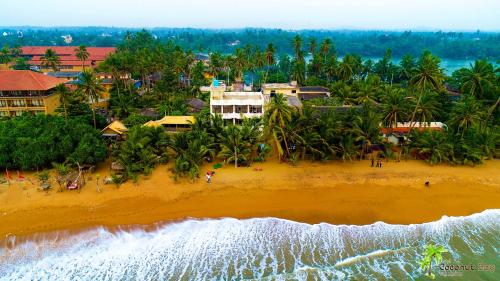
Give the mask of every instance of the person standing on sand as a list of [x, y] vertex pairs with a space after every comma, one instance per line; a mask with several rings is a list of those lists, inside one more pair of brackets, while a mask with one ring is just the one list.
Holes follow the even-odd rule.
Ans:
[[212, 173], [208, 172], [206, 174], [207, 183], [211, 183], [211, 174]]
[[371, 167], [374, 167], [374, 158], [372, 158], [371, 161]]

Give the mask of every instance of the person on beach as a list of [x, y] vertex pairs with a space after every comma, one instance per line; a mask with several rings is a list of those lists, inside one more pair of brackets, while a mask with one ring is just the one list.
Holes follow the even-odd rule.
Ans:
[[371, 161], [371, 167], [374, 167], [374, 158], [372, 158]]
[[382, 168], [382, 162], [383, 162], [381, 158], [379, 161], [379, 167]]
[[208, 172], [206, 174], [207, 183], [211, 183], [211, 174], [212, 173]]

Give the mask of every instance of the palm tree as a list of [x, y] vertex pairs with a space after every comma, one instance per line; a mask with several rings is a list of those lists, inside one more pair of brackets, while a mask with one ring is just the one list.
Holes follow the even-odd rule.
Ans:
[[299, 59], [294, 61], [293, 65], [292, 74], [293, 79], [300, 85], [303, 85], [305, 81], [305, 70], [306, 66], [305, 61], [303, 57], [302, 51], [300, 51], [299, 54]]
[[302, 46], [302, 40], [300, 36], [300, 35], [297, 34], [294, 38], [293, 41], [293, 45], [296, 57], [296, 60], [299, 60], [300, 56], [301, 58]]
[[454, 105], [451, 112], [451, 117], [449, 121], [449, 125], [456, 127], [458, 132], [462, 131], [462, 134], [470, 128], [480, 123], [482, 119], [482, 110], [480, 105], [478, 101], [472, 96], [468, 96], [463, 98]]
[[330, 56], [325, 62], [323, 66], [323, 70], [326, 74], [328, 84], [329, 83], [331, 82], [331, 78], [334, 77], [337, 72], [337, 58], [334, 56]]
[[84, 67], [85, 60], [86, 61], [89, 57], [90, 55], [88, 51], [87, 50], [86, 46], [82, 45], [77, 48], [74, 49], [76, 56], [82, 63], [82, 70], [86, 69]]
[[355, 93], [356, 97], [356, 102], [359, 104], [366, 104], [364, 103], [376, 104], [376, 101], [375, 90], [373, 86], [366, 82], [362, 82], [358, 89]]
[[342, 81], [346, 82], [350, 80], [354, 74], [354, 63], [352, 55], [346, 54], [337, 69], [337, 75]]
[[274, 65], [275, 63], [275, 49], [273, 44], [271, 42], [267, 47], [265, 51], [265, 59], [267, 68], [265, 77], [264, 82], [265, 84], [267, 81], [268, 75], [270, 67]]
[[281, 139], [285, 146], [286, 151], [288, 151], [288, 143], [286, 137], [285, 130], [284, 132], [286, 124], [291, 121], [292, 117], [292, 108], [289, 106], [285, 96], [281, 94], [277, 94], [277, 95], [273, 97], [267, 105], [264, 118], [265, 122], [265, 134], [267, 138], [273, 141], [276, 146], [278, 150], [278, 156], [280, 161], [284, 153], [283, 147], [281, 145]]
[[41, 62], [42, 67], [51, 68], [52, 68], [53, 71], [58, 71], [61, 63], [60, 64], [60, 59], [59, 57], [54, 50], [49, 48], [49, 49], [46, 50], [45, 54], [41, 58], [42, 64]]
[[425, 51], [421, 56], [415, 69], [414, 74], [410, 80], [410, 85], [415, 89], [420, 91], [425, 90], [433, 90], [438, 91], [443, 88], [443, 83], [445, 77], [443, 71], [440, 67], [440, 59], [429, 52]]
[[419, 92], [411, 98], [411, 106], [413, 110], [412, 116], [410, 121], [410, 125], [412, 128], [417, 120], [419, 123], [421, 127], [425, 123], [429, 123], [433, 121], [435, 116], [437, 115], [438, 111], [439, 102], [437, 100], [437, 94], [429, 91]]
[[406, 81], [410, 80], [415, 70], [416, 64], [413, 57], [410, 55], [404, 55], [401, 60], [400, 64], [399, 65], [399, 72], [398, 76], [401, 81]]
[[309, 51], [313, 57], [316, 53], [317, 46], [317, 42], [315, 38], [311, 38], [309, 42]]
[[211, 53], [209, 57], [210, 62], [209, 65], [209, 70], [212, 75], [217, 79], [219, 74], [222, 69], [223, 63], [221, 54], [217, 52], [213, 52], [215, 53]]
[[320, 52], [326, 62], [327, 58], [328, 54], [329, 55], [331, 47], [332, 47], [332, 43], [331, 39], [326, 38], [322, 43], [320, 47]]
[[379, 140], [380, 136], [380, 118], [379, 116], [371, 104], [367, 103], [363, 105], [363, 108], [361, 114], [356, 115], [354, 121], [353, 125], [352, 132], [355, 137], [355, 141], [363, 143], [360, 155], [362, 159], [366, 153], [373, 143], [375, 143]]
[[96, 122], [95, 107], [98, 102], [102, 92], [105, 90], [101, 85], [99, 79], [95, 76], [93, 71], [91, 70], [84, 70], [81, 75], [78, 86], [78, 91], [84, 95], [87, 99], [91, 105], [93, 116], [94, 127], [96, 128]]
[[485, 97], [485, 92], [489, 92], [490, 90], [494, 88], [495, 80], [497, 79], [492, 64], [484, 60], [476, 60], [474, 65], [470, 64], [470, 68], [466, 68], [461, 71], [460, 74], [461, 89], [463, 93], [467, 93], [480, 99]]
[[224, 129], [224, 132], [219, 136], [221, 149], [218, 156], [225, 158], [227, 162], [234, 162], [235, 168], [238, 167], [238, 162], [248, 162], [251, 152], [251, 145], [243, 139], [243, 134], [240, 127], [234, 125], [230, 125]]
[[397, 127], [397, 123], [407, 118], [407, 102], [405, 98], [404, 90], [399, 88], [390, 88], [384, 98], [384, 102], [382, 103], [382, 107], [383, 121], [386, 126], [393, 127]]
[[59, 95], [59, 101], [61, 105], [63, 108], [63, 110], [65, 118], [67, 118], [68, 117], [67, 108], [70, 101], [70, 98], [71, 94], [67, 87], [63, 84], [62, 83], [58, 85], [57, 85], [54, 91], [54, 94]]
[[242, 81], [244, 72], [248, 64], [245, 53], [240, 49], [238, 48], [233, 59], [233, 68], [235, 76], [235, 79], [240, 82]]
[[419, 155], [432, 165], [438, 164], [447, 161], [454, 162], [453, 150], [454, 148], [452, 144], [444, 133], [439, 131], [427, 130], [421, 132], [414, 130], [410, 135], [411, 142], [410, 143], [410, 147], [414, 149], [417, 153]]

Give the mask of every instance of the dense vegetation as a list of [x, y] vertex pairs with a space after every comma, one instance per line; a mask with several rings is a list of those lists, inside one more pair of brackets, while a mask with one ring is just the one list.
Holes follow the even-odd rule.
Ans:
[[[468, 68], [460, 69], [447, 78], [440, 65], [440, 58], [428, 51], [421, 51], [418, 56], [404, 55], [400, 63], [396, 64], [392, 61], [393, 51], [386, 50], [382, 59], [376, 62], [364, 59], [357, 54], [345, 54], [341, 59], [329, 38], [322, 41], [308, 40], [296, 35], [291, 42], [293, 56], [279, 56], [275, 46], [270, 43], [261, 48], [257, 45], [247, 45], [227, 55], [217, 52], [211, 53], [207, 64], [197, 60], [193, 52], [182, 48], [171, 41], [165, 42], [144, 31], [127, 35], [115, 54], [109, 56], [97, 71], [106, 71], [118, 77], [129, 73], [141, 83], [140, 89], [134, 86], [132, 80], [114, 79], [108, 115], [124, 120], [131, 127], [126, 141], [114, 145], [113, 156], [125, 169], [125, 177], [132, 178], [148, 173], [158, 164], [172, 159], [174, 177], [198, 178], [202, 163], [219, 159], [237, 166], [250, 165], [256, 161], [265, 161], [270, 151], [280, 160], [293, 164], [304, 159], [323, 161], [338, 159], [345, 161], [374, 157], [374, 151], [384, 158], [412, 157], [425, 160], [432, 164], [442, 163], [474, 165], [498, 155], [500, 143], [500, 116], [498, 108], [500, 103], [499, 70], [486, 60], [478, 60]], [[244, 120], [241, 125], [226, 124], [219, 116], [211, 116], [206, 109], [199, 113], [192, 131], [171, 135], [160, 129], [143, 128], [139, 125], [148, 119], [140, 114], [146, 109], [155, 111], [160, 115], [188, 114], [187, 100], [194, 97], [207, 101], [207, 94], [200, 92], [200, 86], [209, 84], [206, 73], [230, 83], [244, 79], [258, 89], [262, 83], [297, 81], [301, 85], [322, 85], [330, 88], [332, 97], [305, 102], [301, 111], [289, 106], [286, 97], [278, 95], [270, 100], [262, 119]], [[382, 136], [380, 127], [394, 128], [398, 122], [411, 122], [415, 128], [398, 146], [394, 145]], [[98, 91], [93, 73], [88, 70], [87, 76], [78, 87], [78, 92], [87, 102]], [[430, 122], [442, 122], [447, 125], [442, 132], [425, 130], [422, 126]], [[69, 112], [79, 103], [68, 97], [68, 102], [63, 103], [61, 114], [73, 118]], [[458, 101], [449, 98], [449, 89], [461, 92]], [[306, 60], [306, 53], [311, 53], [312, 60]]]
[[[171, 41], [182, 48], [204, 53], [217, 52], [228, 54], [248, 44], [255, 45], [263, 49], [267, 43], [272, 43], [276, 48], [278, 54], [293, 54], [293, 48], [289, 43], [295, 35], [299, 35], [308, 41], [314, 38], [317, 42], [328, 38], [332, 40], [339, 55], [354, 53], [364, 57], [381, 57], [386, 49], [393, 49], [395, 57], [399, 58], [406, 54], [417, 56], [422, 50], [427, 49], [443, 58], [454, 59], [487, 59], [496, 61], [500, 59], [500, 37], [499, 33], [477, 32], [426, 32], [360, 31], [317, 31], [313, 30], [289, 31], [270, 29], [256, 29], [214, 30], [190, 29], [154, 28], [149, 31], [162, 42]], [[7, 45], [11, 46], [20, 45], [67, 45], [61, 36], [70, 34], [73, 38], [71, 45], [104, 46], [117, 46], [122, 43], [127, 30], [135, 33], [138, 29], [95, 27], [75, 28], [5, 28], [0, 31], [10, 33], [10, 36], [0, 36], [0, 46]]]
[[2, 121], [0, 123], [0, 167], [8, 169], [37, 170], [52, 166], [52, 163], [67, 163], [71, 165], [95, 164], [104, 160], [107, 155], [107, 150], [105, 144], [98, 131], [78, 118], [73, 118], [67, 119], [59, 116], [55, 116], [35, 115], [37, 116], [25, 116]]

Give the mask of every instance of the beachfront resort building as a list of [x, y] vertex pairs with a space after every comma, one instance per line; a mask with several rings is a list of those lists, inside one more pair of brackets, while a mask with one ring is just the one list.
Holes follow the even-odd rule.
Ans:
[[56, 108], [59, 107], [59, 96], [54, 93], [54, 89], [57, 85], [65, 82], [65, 80], [27, 70], [5, 70], [0, 72], [0, 116], [19, 116], [26, 112], [34, 114], [49, 114], [54, 113]]
[[220, 114], [224, 120], [228, 120], [234, 124], [239, 123], [244, 118], [250, 118], [261, 117], [264, 113], [264, 107], [265, 101], [264, 96], [261, 92], [239, 91], [227, 91], [227, 86], [216, 80], [214, 80], [210, 88], [210, 111], [212, 115]]
[[117, 50], [113, 47], [88, 47], [86, 48], [89, 55], [85, 61], [81, 61], [76, 57], [75, 46], [26, 46], [21, 48], [22, 52], [21, 56], [28, 59], [28, 64], [34, 66], [43, 72], [49, 72], [53, 69], [42, 66], [43, 58], [47, 49], [52, 49], [60, 59], [60, 70], [66, 72], [70, 71], [71, 72], [75, 71], [78, 72], [83, 70], [83, 68], [96, 67], [99, 63], [104, 61], [107, 56]]

